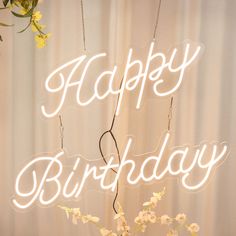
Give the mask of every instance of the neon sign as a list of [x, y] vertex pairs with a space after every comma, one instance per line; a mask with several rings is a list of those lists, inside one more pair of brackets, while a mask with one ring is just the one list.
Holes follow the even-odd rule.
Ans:
[[[216, 143], [212, 144], [206, 143], [200, 146], [194, 148], [189, 146], [176, 148], [171, 151], [166, 161], [165, 168], [160, 169], [160, 164], [163, 160], [165, 155], [170, 137], [169, 131], [163, 137], [158, 154], [145, 157], [140, 168], [137, 167], [134, 160], [129, 159], [130, 149], [133, 142], [132, 138], [128, 139], [120, 165], [115, 163], [112, 155], [106, 165], [97, 167], [88, 163], [85, 166], [81, 179], [77, 179], [72, 185], [71, 182], [75, 175], [78, 167], [81, 161], [81, 157], [76, 157], [73, 167], [67, 175], [63, 174], [64, 167], [61, 160], [65, 155], [64, 151], [59, 152], [53, 156], [43, 156], [36, 158], [30, 162], [21, 170], [16, 179], [15, 188], [16, 195], [13, 201], [14, 205], [19, 208], [24, 209], [29, 207], [36, 202], [43, 206], [49, 205], [56, 201], [61, 196], [65, 199], [71, 198], [75, 199], [78, 198], [83, 189], [87, 179], [91, 176], [95, 181], [99, 181], [100, 187], [105, 190], [109, 190], [114, 191], [118, 180], [125, 166], [129, 169], [126, 176], [126, 180], [130, 185], [134, 185], [141, 181], [148, 182], [155, 180], [162, 180], [166, 175], [179, 176], [181, 183], [186, 189], [192, 190], [196, 190], [204, 185], [215, 168], [226, 156], [228, 152], [228, 145]], [[194, 168], [201, 169], [204, 173], [203, 177], [194, 184], [189, 183], [188, 179]], [[30, 191], [25, 192], [21, 191], [20, 186], [24, 186], [24, 181], [22, 180], [26, 174], [30, 175], [32, 179], [32, 187]], [[117, 170], [117, 174], [109, 184], [105, 183], [108, 173], [112, 168]], [[55, 192], [46, 200], [45, 185], [54, 185]], [[37, 172], [34, 168], [35, 165], [46, 164], [43, 170], [43, 174], [39, 180]], [[150, 175], [146, 175], [145, 171], [150, 163], [152, 164], [152, 170]], [[56, 169], [53, 175], [49, 174], [52, 169]], [[190, 158], [190, 164], [186, 164]], [[138, 175], [134, 174], [134, 172], [138, 172]], [[65, 180], [61, 181], [62, 177]], [[190, 153], [192, 153], [192, 158]], [[68, 188], [70, 189], [68, 193]]]
[[[177, 147], [170, 149], [168, 144], [171, 137], [169, 130], [162, 137], [156, 153], [151, 155], [147, 154], [139, 155], [145, 157], [139, 167], [136, 162], [141, 160], [137, 157], [132, 158], [132, 153], [130, 150], [133, 145], [133, 138], [128, 138], [122, 155], [121, 162], [117, 164], [113, 155], [108, 156], [106, 165], [91, 165], [88, 161], [81, 171], [81, 163], [83, 158], [79, 157], [74, 158], [73, 164], [68, 173], [68, 166], [63, 165], [63, 159], [66, 159], [67, 155], [63, 149], [54, 155], [40, 156], [34, 159], [24, 166], [17, 176], [15, 184], [15, 195], [12, 203], [18, 208], [25, 209], [37, 203], [44, 207], [52, 204], [60, 198], [67, 199], [78, 199], [89, 177], [98, 182], [101, 189], [114, 191], [121, 175], [125, 177], [125, 181], [130, 185], [135, 185], [141, 182], [145, 182], [158, 181], [167, 176], [178, 176], [183, 187], [189, 190], [196, 190], [200, 188], [204, 185], [215, 168], [224, 160], [228, 153], [228, 146], [224, 143], [206, 143], [195, 147], [191, 146]], [[83, 102], [81, 99], [80, 94], [83, 89], [83, 84], [91, 64], [103, 57], [107, 57], [105, 53], [97, 54], [88, 59], [83, 68], [80, 68], [87, 57], [86, 54], [82, 56], [70, 61], [54, 70], [47, 78], [45, 82], [46, 91], [50, 94], [60, 94], [60, 101], [55, 109], [51, 112], [44, 104], [41, 108], [43, 115], [48, 118], [53, 117], [59, 113], [63, 105], [70, 87], [77, 87], [76, 100], [79, 106], [84, 106], [88, 105], [96, 99], [101, 100], [105, 99], [108, 95], [119, 95], [116, 116], [119, 114], [125, 90], [130, 91], [137, 89], [139, 84], [139, 91], [136, 105], [136, 109], [140, 109], [146, 81], [151, 81], [153, 84], [152, 88], [155, 95], [160, 97], [167, 96], [175, 92], [180, 86], [183, 81], [185, 71], [192, 64], [199, 54], [201, 50], [201, 46], [193, 47], [188, 43], [184, 46], [182, 62], [179, 66], [174, 66], [174, 62], [178, 52], [177, 48], [173, 49], [168, 60], [166, 55], [160, 52], [153, 53], [154, 43], [152, 42], [150, 46], [145, 67], [140, 60], [132, 60], [133, 50], [129, 50], [122, 83], [119, 89], [114, 89], [114, 84], [118, 67], [114, 66], [111, 70], [106, 70], [99, 74], [94, 85], [94, 90], [92, 96]], [[171, 73], [178, 73], [178, 78], [173, 86], [167, 91], [160, 91], [159, 86], [165, 82], [161, 77], [164, 70], [167, 70]], [[106, 91], [101, 94], [98, 89], [100, 82], [107, 78], [109, 82]], [[202, 172], [199, 179], [193, 183], [191, 179], [196, 169]], [[111, 169], [116, 171], [116, 176], [107, 182], [107, 176]], [[138, 70], [137, 74], [130, 78], [129, 71], [134, 65]], [[156, 59], [162, 62], [154, 68], [150, 73], [150, 65]], [[32, 183], [29, 190], [24, 189], [25, 181], [30, 177]], [[82, 72], [79, 80], [72, 80], [79, 67]], [[66, 79], [62, 71], [70, 66], [72, 66], [72, 69]], [[54, 191], [47, 195], [47, 186], [53, 186]], [[52, 87], [53, 81], [59, 78], [59, 85], [56, 87]], [[40, 174], [35, 166], [40, 166]], [[147, 175], [147, 169], [150, 171]]]
[[[46, 91], [50, 94], [60, 94], [60, 101], [57, 107], [52, 111], [48, 111], [44, 104], [41, 108], [42, 112], [45, 117], [53, 117], [59, 113], [63, 105], [69, 90], [68, 89], [73, 87], [77, 87], [76, 98], [78, 105], [82, 106], [86, 106], [96, 99], [101, 100], [105, 99], [108, 95], [119, 95], [118, 107], [115, 115], [119, 115], [121, 104], [125, 90], [130, 91], [135, 90], [141, 83], [139, 94], [137, 99], [136, 108], [139, 109], [142, 101], [145, 84], [148, 79], [153, 82], [153, 91], [156, 96], [164, 97], [174, 93], [180, 86], [183, 80], [186, 69], [192, 64], [199, 54], [201, 49], [200, 45], [192, 49], [190, 44], [188, 43], [184, 45], [183, 56], [182, 63], [178, 66], [174, 67], [174, 63], [178, 53], [178, 49], [174, 48], [168, 61], [167, 56], [161, 52], [153, 53], [154, 43], [153, 41], [150, 46], [145, 67], [140, 60], [132, 60], [133, 49], [130, 49], [128, 54], [127, 61], [125, 66], [124, 75], [121, 88], [117, 89], [114, 89], [114, 82], [116, 78], [118, 67], [114, 66], [111, 70], [104, 71], [98, 76], [94, 85], [94, 94], [84, 102], [80, 97], [81, 92], [83, 89], [83, 85], [86, 78], [86, 74], [90, 68], [91, 64], [104, 57], [106, 57], [106, 53], [97, 54], [91, 57], [84, 66], [80, 79], [72, 82], [75, 73], [87, 57], [86, 55], [81, 56], [64, 64], [52, 72], [46, 79], [45, 84]], [[159, 91], [159, 87], [165, 82], [160, 77], [165, 69], [172, 73], [179, 73], [177, 82], [170, 90], [163, 92]], [[108, 77], [109, 84], [107, 90], [101, 95], [98, 88], [100, 83], [107, 78]], [[136, 66], [138, 69], [138, 74], [130, 78], [128, 77], [130, 69]], [[153, 71], [149, 72], [150, 64], [156, 60], [161, 60], [160, 65], [157, 65]], [[62, 71], [73, 64], [73, 68], [66, 79]], [[50, 84], [53, 84], [53, 80], [58, 79], [59, 77], [59, 85], [56, 87], [51, 87]], [[195, 51], [190, 54], [191, 49]]]

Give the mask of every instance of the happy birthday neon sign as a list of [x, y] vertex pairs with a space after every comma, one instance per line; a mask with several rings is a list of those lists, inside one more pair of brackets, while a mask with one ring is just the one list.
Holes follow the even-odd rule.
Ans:
[[[116, 164], [114, 155], [110, 155], [106, 164], [98, 166], [87, 163], [82, 171], [78, 169], [81, 164], [81, 157], [75, 158], [74, 163], [69, 171], [65, 172], [65, 167], [62, 160], [66, 158], [66, 154], [63, 149], [54, 155], [37, 157], [24, 166], [17, 176], [15, 184], [15, 195], [12, 203], [18, 208], [25, 209], [37, 203], [43, 206], [47, 206], [52, 204], [60, 198], [69, 199], [77, 199], [80, 195], [89, 177], [98, 182], [101, 188], [105, 190], [109, 190], [113, 192], [121, 175], [125, 173], [124, 168], [129, 169], [126, 172], [126, 182], [130, 185], [135, 185], [142, 181], [145, 182], [157, 181], [162, 179], [167, 176], [178, 176], [183, 187], [190, 190], [196, 190], [202, 187], [206, 182], [216, 166], [224, 160], [228, 153], [228, 146], [224, 143], [207, 143], [195, 147], [187, 146], [174, 148], [171, 152], [168, 146], [171, 135], [168, 130], [161, 139], [158, 149], [158, 153], [151, 155], [145, 155], [145, 158], [139, 168], [136, 164], [136, 157], [134, 161], [129, 157], [132, 156], [130, 149], [133, 144], [133, 138], [128, 138], [120, 163]], [[84, 106], [88, 105], [95, 99], [102, 100], [111, 95], [119, 95], [117, 110], [115, 115], [119, 115], [120, 110], [125, 90], [131, 91], [140, 86], [136, 105], [136, 109], [140, 109], [145, 84], [148, 80], [153, 82], [153, 93], [159, 97], [167, 96], [175, 92], [180, 86], [183, 80], [186, 69], [192, 64], [199, 54], [201, 50], [200, 46], [191, 49], [191, 44], [186, 44], [182, 53], [183, 57], [180, 65], [174, 67], [174, 61], [178, 52], [177, 48], [174, 48], [169, 59], [161, 52], [153, 53], [154, 43], [151, 43], [148, 54], [145, 67], [140, 60], [132, 60], [133, 50], [129, 50], [122, 83], [119, 89], [114, 89], [114, 82], [116, 78], [117, 66], [115, 66], [110, 70], [104, 71], [98, 76], [94, 85], [94, 92], [92, 96], [84, 101], [81, 100], [80, 95], [86, 75], [92, 63], [107, 55], [105, 53], [97, 54], [89, 58], [82, 71], [81, 77], [77, 81], [72, 80], [77, 69], [81, 67], [87, 56], [84, 55], [66, 63], [55, 70], [48, 76], [45, 82], [45, 88], [49, 94], [54, 94], [61, 93], [60, 101], [57, 107], [53, 111], [49, 111], [44, 104], [41, 108], [43, 115], [48, 118], [56, 115], [60, 112], [70, 88], [77, 87], [76, 98], [78, 105]], [[159, 86], [165, 82], [160, 77], [165, 69], [172, 73], [178, 73], [178, 79], [174, 86], [165, 92], [159, 90]], [[194, 169], [200, 169], [203, 173], [200, 178], [196, 183], [191, 183], [190, 178]], [[107, 90], [101, 94], [98, 89], [99, 85], [103, 79], [108, 79], [109, 81]], [[26, 176], [30, 176], [32, 181], [32, 186], [29, 191], [23, 188]], [[116, 169], [116, 176], [109, 182], [106, 181], [109, 171]], [[130, 78], [128, 75], [130, 69], [135, 66], [139, 68], [136, 75]], [[154, 70], [149, 71], [150, 65], [155, 59], [159, 59], [160, 64], [156, 66]], [[72, 69], [66, 79], [62, 71], [70, 66], [72, 66]], [[51, 86], [52, 81], [59, 78], [59, 84], [56, 88]], [[47, 190], [47, 186], [53, 186], [54, 191], [48, 197]], [[38, 174], [35, 166], [43, 165], [40, 169], [43, 174]], [[146, 171], [151, 164], [153, 170], [148, 175]], [[77, 171], [81, 174], [79, 179]], [[134, 172], [139, 174], [134, 176]]]

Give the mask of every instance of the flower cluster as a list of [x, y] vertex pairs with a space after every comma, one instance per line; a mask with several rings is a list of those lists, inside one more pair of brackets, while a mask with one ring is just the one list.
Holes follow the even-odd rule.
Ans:
[[[13, 1], [7, 0], [3, 0], [4, 8], [2, 9], [10, 9], [11, 13], [16, 17], [21, 18], [29, 18], [29, 22], [27, 26], [22, 30], [18, 33], [22, 33], [30, 27], [35, 34], [35, 38], [36, 46], [39, 48], [43, 48], [46, 44], [47, 40], [50, 36], [50, 33], [47, 34], [42, 31], [45, 27], [45, 25], [42, 25], [40, 22], [42, 15], [40, 11], [36, 10], [37, 4], [38, 4], [38, 0], [11, 0]], [[1, 26], [11, 26], [6, 24], [0, 23]]]
[[85, 224], [88, 223], [92, 223], [98, 228], [101, 235], [104, 236], [117, 236], [117, 234], [113, 233], [112, 230], [109, 230], [101, 225], [99, 224], [100, 220], [98, 217], [90, 215], [83, 215], [81, 212], [80, 208], [70, 208], [63, 206], [57, 206], [60, 208], [65, 211], [67, 218], [69, 219], [71, 215], [72, 222], [73, 224], [77, 224], [78, 221], [80, 221]]
[[[43, 32], [43, 30], [45, 27], [45, 25], [42, 25], [40, 22], [41, 18], [42, 20], [42, 15], [40, 11], [36, 11], [34, 10], [31, 15], [29, 24], [27, 28], [30, 26], [31, 26], [31, 28], [32, 32], [36, 33], [35, 38], [36, 46], [39, 48], [43, 48], [46, 44], [47, 39], [50, 37], [50, 33], [47, 34]], [[29, 1], [29, 4], [26, 4], [28, 5], [18, 3], [18, 6], [20, 6], [20, 14], [24, 16], [32, 9], [32, 6]]]
[[144, 202], [143, 207], [145, 208], [143, 209], [139, 212], [137, 217], [135, 218], [136, 228], [138, 232], [145, 232], [146, 229], [148, 224], [150, 223], [152, 224], [157, 223], [158, 219], [154, 210], [156, 207], [158, 203], [162, 198], [165, 193], [165, 189], [161, 192], [157, 193], [153, 193], [153, 195], [148, 202]]
[[97, 224], [100, 220], [99, 218], [91, 215], [82, 215], [81, 210], [80, 212], [80, 208], [70, 208], [62, 206], [59, 206], [60, 208], [64, 210], [68, 219], [69, 219], [71, 213], [72, 217], [72, 222], [73, 224], [77, 224], [77, 223], [79, 219], [82, 223], [86, 224], [85, 223], [91, 222]]
[[87, 223], [89, 222], [95, 224], [98, 228], [101, 236], [132, 236], [138, 234], [136, 233], [145, 232], [148, 225], [151, 224], [157, 224], [169, 226], [169, 230], [166, 236], [179, 236], [180, 230], [185, 230], [190, 233], [191, 236], [196, 236], [200, 228], [196, 223], [188, 224], [186, 215], [182, 213], [176, 215], [176, 217], [172, 218], [165, 214], [161, 216], [156, 215], [155, 209], [165, 193], [165, 188], [162, 192], [154, 193], [153, 194], [149, 201], [145, 202], [143, 205], [143, 209], [139, 212], [137, 216], [134, 220], [135, 225], [133, 229], [128, 225], [122, 206], [118, 202], [118, 207], [117, 214], [115, 214], [114, 219], [116, 223], [116, 231], [110, 230], [100, 224], [100, 219], [97, 217], [89, 215], [83, 215], [79, 208], [69, 208], [62, 206], [58, 206], [64, 210], [68, 219], [71, 214], [72, 224], [77, 224], [78, 219], [83, 223]]
[[131, 235], [130, 234], [130, 227], [127, 223], [125, 216], [125, 214], [120, 204], [118, 202], [118, 213], [114, 216], [114, 220], [116, 220], [117, 225], [117, 229], [118, 235], [127, 236]]

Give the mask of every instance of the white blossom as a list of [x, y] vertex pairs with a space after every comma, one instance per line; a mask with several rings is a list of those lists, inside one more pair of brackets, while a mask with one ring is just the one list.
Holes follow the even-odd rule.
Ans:
[[190, 231], [192, 233], [197, 233], [200, 229], [199, 225], [195, 223], [192, 223], [192, 224], [188, 226], [188, 231]]
[[186, 221], [186, 215], [182, 213], [180, 214], [178, 214], [175, 219], [179, 224], [184, 224]]
[[168, 225], [172, 223], [172, 219], [167, 215], [163, 215], [162, 217], [161, 215], [160, 221], [161, 219], [161, 224], [167, 224]]

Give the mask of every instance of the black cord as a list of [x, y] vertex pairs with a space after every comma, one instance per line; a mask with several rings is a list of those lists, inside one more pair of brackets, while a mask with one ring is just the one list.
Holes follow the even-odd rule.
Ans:
[[[114, 112], [113, 117], [111, 124], [110, 129], [105, 131], [100, 137], [99, 140], [99, 150], [103, 160], [105, 163], [106, 165], [107, 163], [107, 161], [103, 153], [102, 148], [102, 141], [104, 137], [106, 134], [110, 134], [112, 138], [113, 142], [114, 141], [119, 164], [120, 166], [121, 160], [120, 153], [117, 140], [113, 132], [113, 129], [116, 118], [116, 114], [118, 106], [119, 99], [120, 97], [120, 93], [117, 98], [117, 100], [116, 107]], [[116, 193], [113, 202], [112, 207], [113, 205], [113, 209], [116, 214], [118, 213], [116, 207], [116, 203], [119, 193], [119, 181], [117, 181], [116, 188]], [[117, 174], [117, 171], [115, 169], [111, 168], [112, 171], [116, 174]], [[123, 77], [120, 84], [120, 88], [121, 88], [123, 80]]]

